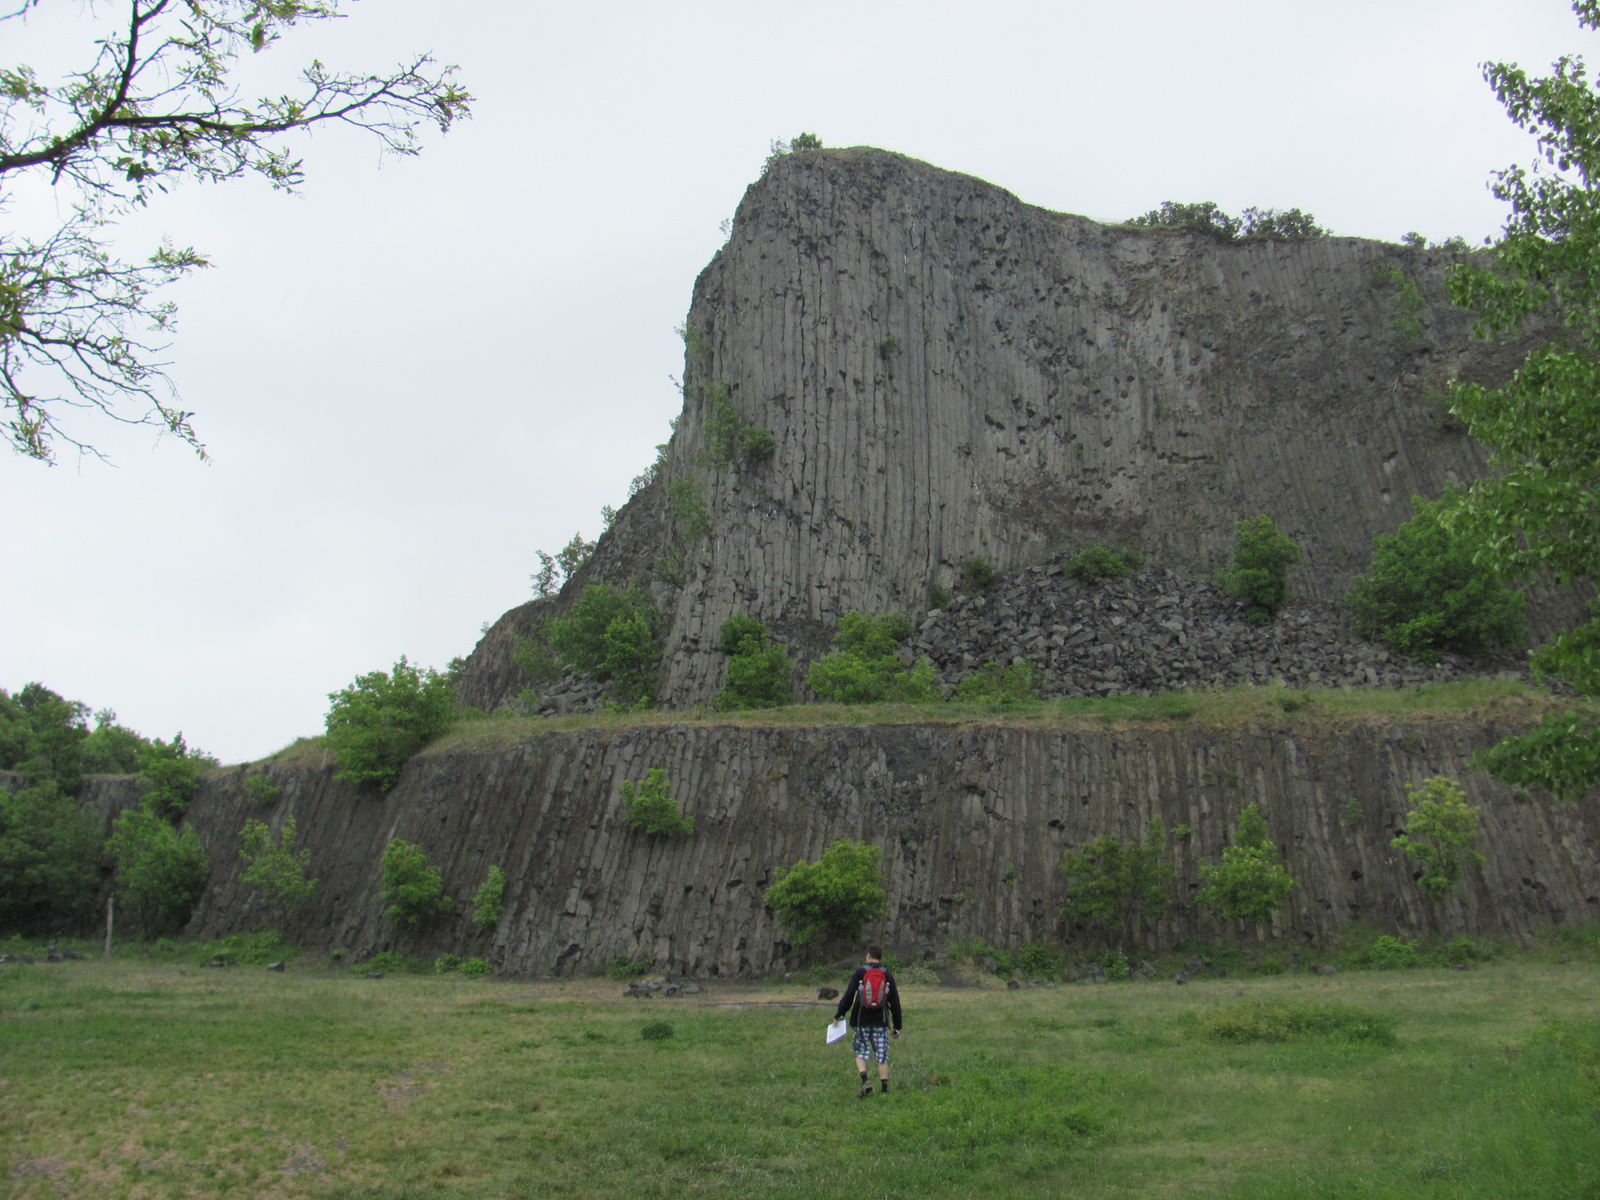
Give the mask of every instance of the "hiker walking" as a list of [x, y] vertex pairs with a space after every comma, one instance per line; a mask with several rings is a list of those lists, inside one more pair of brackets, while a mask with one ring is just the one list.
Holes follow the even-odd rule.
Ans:
[[839, 1001], [835, 1022], [849, 1014], [855, 1060], [861, 1082], [858, 1098], [870, 1098], [873, 1090], [868, 1077], [868, 1061], [876, 1058], [880, 1085], [885, 1094], [888, 1090], [888, 1045], [890, 1036], [898, 1038], [903, 1023], [898, 989], [892, 974], [881, 965], [882, 948], [874, 945], [867, 947], [864, 965], [856, 969]]

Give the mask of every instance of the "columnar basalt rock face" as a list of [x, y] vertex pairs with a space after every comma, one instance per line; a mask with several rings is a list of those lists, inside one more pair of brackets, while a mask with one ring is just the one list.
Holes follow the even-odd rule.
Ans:
[[[847, 836], [882, 847], [890, 915], [866, 933], [916, 953], [956, 937], [981, 937], [1002, 945], [1083, 935], [1062, 925], [1061, 852], [1100, 836], [1143, 837], [1157, 816], [1166, 824], [1181, 898], [1193, 897], [1201, 860], [1216, 861], [1246, 803], [1259, 804], [1289, 868], [1301, 881], [1274, 933], [1292, 944], [1329, 941], [1353, 918], [1387, 929], [1527, 935], [1545, 922], [1591, 919], [1600, 905], [1600, 816], [1592, 804], [1521, 803], [1466, 765], [1471, 753], [1507, 730], [1445, 721], [1340, 725], [1332, 730], [1286, 720], [1282, 728], [1215, 732], [1185, 726], [1071, 730], [1011, 727], [744, 728], [682, 725], [551, 733], [500, 746], [460, 747], [415, 758], [388, 797], [360, 794], [332, 780], [331, 766], [274, 769], [283, 797], [269, 810], [250, 809], [238, 771], [208, 777], [189, 814], [213, 859], [212, 881], [190, 931], [212, 936], [245, 927], [257, 916], [238, 878], [237, 837], [246, 817], [296, 818], [320, 885], [313, 906], [286, 932], [310, 948], [343, 947], [358, 956], [401, 940], [382, 916], [378, 862], [391, 836], [419, 843], [442, 870], [455, 910], [440, 926], [403, 942], [411, 952], [481, 954], [509, 973], [535, 975], [595, 972], [615, 957], [650, 958], [665, 972], [695, 976], [751, 975], [798, 963], [761, 899], [779, 871]], [[1471, 802], [1482, 806], [1484, 867], [1470, 867], [1461, 894], [1434, 910], [1389, 842], [1405, 826], [1406, 786], [1441, 772], [1463, 780]], [[670, 775], [672, 795], [697, 824], [690, 838], [659, 840], [629, 831], [621, 818], [620, 784], [659, 766]], [[1182, 900], [1137, 939], [1147, 946], [1226, 934], [1212, 919]], [[507, 873], [504, 914], [494, 931], [480, 936], [470, 923], [470, 898], [494, 863]]]
[[[1515, 348], [1472, 340], [1470, 314], [1449, 307], [1442, 282], [1450, 256], [1350, 238], [1223, 243], [1201, 232], [1113, 227], [1029, 206], [998, 187], [878, 150], [802, 152], [778, 158], [740, 204], [729, 241], [698, 279], [690, 312], [684, 410], [657, 487], [630, 505], [595, 557], [593, 578], [651, 580], [671, 619], [662, 701], [675, 707], [709, 700], [722, 684], [715, 630], [732, 612], [752, 612], [807, 658], [821, 652], [842, 611], [925, 610], [930, 582], [950, 585], [966, 557], [980, 553], [1005, 570], [1096, 540], [1136, 544], [1153, 564], [1198, 578], [1225, 562], [1235, 520], [1266, 512], [1306, 553], [1291, 580], [1303, 598], [1332, 599], [1368, 560], [1372, 535], [1406, 520], [1412, 494], [1431, 495], [1482, 470], [1483, 454], [1427, 397], [1450, 377], [1499, 379], [1515, 361]], [[775, 435], [771, 458], [708, 462], [709, 385], [724, 385], [742, 419]], [[712, 528], [666, 571], [647, 559], [672, 544], [665, 485], [691, 479], [708, 506]], [[1380, 268], [1402, 269], [1425, 296], [1421, 338], [1408, 346], [1394, 330], [1393, 286], [1380, 283]]]

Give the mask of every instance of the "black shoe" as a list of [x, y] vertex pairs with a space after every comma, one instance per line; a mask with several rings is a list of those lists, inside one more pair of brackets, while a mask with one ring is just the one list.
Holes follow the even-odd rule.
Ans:
[[870, 1083], [862, 1085], [858, 1092], [858, 1099], [870, 1098], [873, 1094], [874, 1089]]

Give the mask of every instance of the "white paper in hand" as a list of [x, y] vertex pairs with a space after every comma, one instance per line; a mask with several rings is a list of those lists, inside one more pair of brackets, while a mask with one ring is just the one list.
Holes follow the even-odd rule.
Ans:
[[845, 1036], [848, 1031], [847, 1022], [841, 1018], [829, 1024], [827, 1028], [826, 1044], [832, 1044]]

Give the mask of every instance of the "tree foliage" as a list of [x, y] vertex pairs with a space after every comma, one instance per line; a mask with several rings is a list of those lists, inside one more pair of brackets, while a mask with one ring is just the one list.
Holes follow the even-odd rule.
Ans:
[[1250, 804], [1240, 815], [1233, 844], [1224, 848], [1220, 863], [1201, 865], [1203, 887], [1195, 898], [1224, 920], [1242, 920], [1257, 924], [1268, 922], [1298, 883], [1278, 860], [1277, 850], [1270, 840], [1266, 823], [1256, 804]]
[[632, 781], [624, 780], [620, 786], [625, 821], [631, 830], [655, 836], [673, 837], [693, 834], [694, 818], [684, 816], [668, 793], [669, 779], [664, 769], [652, 768], [647, 773], [646, 779], [636, 786]]
[[808, 686], [822, 698], [842, 703], [863, 704], [887, 702], [924, 703], [939, 699], [934, 687], [936, 675], [930, 662], [925, 658], [909, 669], [897, 657], [898, 646], [912, 634], [910, 620], [901, 613], [871, 616], [852, 610], [842, 616], [835, 642], [841, 649], [813, 664], [808, 674]]
[[724, 622], [720, 629], [719, 650], [729, 657], [726, 686], [716, 699], [714, 706], [721, 710], [762, 709], [792, 703], [792, 665], [783, 647], [771, 641], [763, 623], [747, 615], [735, 615]]
[[387, 845], [380, 864], [382, 884], [381, 897], [389, 906], [384, 915], [392, 922], [416, 927], [430, 923], [449, 911], [453, 901], [444, 893], [441, 869], [430, 864], [421, 846], [394, 837]]
[[1313, 216], [1296, 208], [1285, 210], [1246, 207], [1238, 217], [1231, 216], [1213, 202], [1181, 203], [1166, 201], [1158, 207], [1130, 220], [1130, 225], [1157, 228], [1186, 228], [1205, 233], [1223, 242], [1252, 239], [1269, 240], [1296, 240], [1328, 236], [1328, 231], [1317, 225]]
[[241, 833], [240, 861], [243, 867], [240, 877], [242, 883], [257, 892], [275, 923], [280, 923], [314, 895], [319, 880], [307, 876], [311, 853], [309, 848], [296, 849], [298, 839], [297, 820], [291, 816], [284, 820], [280, 834], [275, 838], [267, 824], [257, 819], [247, 819]]
[[160, 817], [175, 821], [186, 813], [199, 787], [200, 772], [203, 766], [215, 762], [208, 757], [191, 752], [180, 730], [170, 743], [154, 738], [141, 749], [137, 759], [140, 771], [138, 780], [142, 802]]
[[1410, 789], [1410, 803], [1415, 806], [1407, 815], [1405, 832], [1391, 840], [1392, 846], [1423, 867], [1417, 882], [1435, 902], [1441, 900], [1459, 883], [1465, 860], [1483, 863], [1483, 856], [1471, 848], [1477, 839], [1479, 831], [1478, 810], [1468, 804], [1458, 784], [1446, 777], [1438, 775]]
[[99, 877], [98, 864], [101, 847], [100, 820], [91, 812], [82, 809], [52, 779], [12, 792], [0, 789], [0, 927], [16, 929], [51, 920], [68, 920], [80, 914], [93, 896]]
[[497, 925], [501, 917], [506, 880], [503, 870], [497, 865], [490, 865], [484, 882], [475, 894], [473, 900], [473, 920], [481, 931], [490, 929]]
[[[1531, 579], [1546, 573], [1560, 581], [1600, 578], [1600, 327], [1600, 153], [1600, 101], [1580, 57], [1565, 56], [1542, 79], [1506, 62], [1487, 64], [1484, 75], [1514, 123], [1537, 140], [1538, 158], [1530, 169], [1514, 165], [1496, 174], [1492, 191], [1510, 206], [1503, 236], [1485, 256], [1454, 267], [1447, 282], [1454, 302], [1478, 310], [1477, 332], [1487, 337], [1521, 333], [1530, 317], [1552, 332], [1498, 388], [1454, 380], [1450, 388], [1450, 411], [1491, 449], [1491, 470], [1451, 506], [1446, 519], [1479, 547], [1476, 560], [1510, 580]], [[1575, 798], [1583, 793], [1569, 773], [1591, 754], [1596, 732], [1589, 723], [1569, 714], [1552, 720], [1528, 738], [1510, 739], [1486, 760], [1501, 779]], [[1545, 646], [1535, 658], [1535, 669], [1564, 679], [1586, 695], [1600, 692], [1600, 618], [1599, 614]], [[1600, 30], [1600, 0], [1578, 0], [1573, 6], [1582, 27]]]
[[1413, 517], [1390, 535], [1378, 535], [1368, 572], [1354, 580], [1345, 601], [1362, 636], [1380, 639], [1401, 655], [1425, 662], [1435, 662], [1443, 650], [1479, 655], [1493, 648], [1516, 645], [1526, 637], [1525, 606], [1521, 591], [1506, 586], [1491, 567], [1476, 560], [1477, 545], [1461, 530], [1453, 529], [1442, 517], [1454, 498], [1450, 495], [1437, 502], [1413, 498]]
[[326, 742], [340, 768], [337, 778], [358, 786], [373, 786], [385, 792], [397, 783], [406, 762], [429, 741], [446, 731], [456, 719], [454, 685], [431, 668], [419, 669], [402, 657], [390, 673], [380, 671], [358, 676], [353, 685], [329, 695], [331, 706], [326, 718]]
[[798, 862], [790, 870], [780, 872], [764, 896], [796, 946], [804, 946], [823, 934], [846, 939], [856, 939], [867, 922], [887, 914], [887, 896], [879, 866], [881, 855], [879, 847], [843, 838], [829, 846], [818, 863]]
[[1288, 599], [1287, 570], [1301, 559], [1300, 546], [1278, 530], [1270, 516], [1262, 515], [1236, 522], [1231, 569], [1224, 574], [1223, 585], [1228, 595], [1248, 601], [1248, 618], [1253, 622], [1267, 621]]
[[[170, 328], [174, 308], [152, 297], [163, 286], [208, 264], [195, 249], [162, 245], [141, 262], [123, 262], [112, 249], [109, 228], [120, 217], [186, 181], [215, 183], [255, 174], [276, 188], [293, 191], [303, 180], [303, 166], [289, 147], [292, 134], [337, 124], [370, 133], [387, 153], [415, 155], [424, 125], [445, 130], [468, 113], [471, 97], [455, 83], [454, 68], [438, 66], [425, 54], [382, 74], [344, 73], [313, 60], [290, 91], [253, 102], [245, 101], [234, 78], [241, 56], [265, 52], [297, 26], [340, 17], [339, 0], [123, 0], [113, 4], [81, 6], [86, 51], [82, 65], [51, 82], [26, 65], [0, 70], [0, 206], [22, 178], [35, 177], [56, 189], [66, 215], [54, 230], [38, 238], [12, 236], [0, 241], [0, 395], [6, 406], [5, 436], [20, 453], [51, 462], [59, 442], [94, 452], [77, 425], [62, 422], [73, 409], [166, 430], [201, 450], [188, 413], [178, 406], [159, 359], [161, 334]], [[13, 39], [27, 30], [24, 2], [6, 27]]]
[[545, 627], [545, 642], [559, 660], [601, 680], [610, 681], [617, 696], [630, 702], [654, 699], [661, 654], [659, 642], [661, 617], [643, 590], [624, 591], [606, 584], [589, 584], [566, 615], [549, 619]]
[[1085, 845], [1081, 850], [1065, 852], [1061, 867], [1068, 891], [1063, 916], [1099, 926], [1109, 941], [1114, 934], [1128, 936], [1139, 919], [1153, 920], [1167, 908], [1172, 868], [1165, 862], [1164, 827], [1159, 818], [1152, 821], [1145, 840], [1131, 839], [1125, 843], [1108, 834]]
[[210, 871], [210, 860], [192, 826], [180, 831], [146, 805], [127, 809], [116, 818], [106, 849], [116, 861], [117, 890], [145, 931], [177, 927], [187, 922], [202, 894]]

